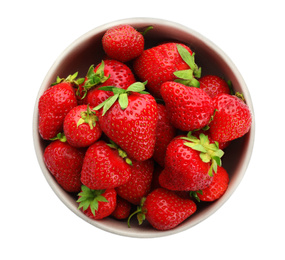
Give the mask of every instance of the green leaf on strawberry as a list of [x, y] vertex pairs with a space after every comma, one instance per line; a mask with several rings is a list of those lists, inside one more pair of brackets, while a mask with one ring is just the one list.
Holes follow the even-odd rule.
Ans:
[[201, 76], [201, 68], [199, 68], [195, 62], [194, 55], [195, 57], [195, 53], [192, 53], [192, 55], [182, 46], [178, 44], [176, 45], [177, 49], [182, 59], [186, 62], [193, 72], [193, 75], [198, 78], [202, 77]]
[[200, 157], [203, 162], [207, 163], [211, 162], [211, 164], [210, 168], [208, 172], [209, 176], [213, 176], [213, 171], [217, 173], [217, 166], [221, 166], [222, 164], [221, 158], [224, 154], [224, 153], [220, 148], [219, 150], [219, 146], [217, 142], [213, 143], [210, 143], [208, 136], [201, 133], [198, 139], [189, 132], [186, 137], [181, 137], [181, 139], [188, 141], [184, 143], [184, 145], [193, 149], [194, 150], [201, 152]]
[[90, 209], [93, 215], [95, 216], [95, 211], [99, 210], [98, 209], [98, 203], [99, 201], [104, 202], [108, 202], [108, 201], [105, 197], [100, 194], [102, 194], [106, 191], [104, 190], [94, 190], [90, 189], [84, 185], [82, 185], [81, 189], [83, 190], [78, 194], [79, 198], [77, 201], [78, 203], [79, 201], [79, 205], [78, 209], [83, 208], [83, 210], [87, 210], [88, 207], [90, 207]]
[[96, 121], [98, 121], [98, 117], [96, 116], [96, 112], [92, 111], [89, 106], [89, 103], [87, 106], [87, 110], [82, 112], [81, 113], [81, 117], [78, 121], [77, 123], [77, 127], [82, 124], [85, 123], [87, 123], [92, 130], [96, 125]]
[[103, 108], [103, 112], [102, 115], [104, 116], [107, 111], [111, 108], [114, 103], [118, 100], [119, 103], [122, 110], [126, 109], [128, 106], [128, 96], [131, 92], [135, 92], [143, 94], [149, 94], [149, 93], [145, 91], [145, 86], [147, 83], [147, 81], [143, 82], [136, 82], [130, 85], [127, 89], [122, 89], [117, 87], [107, 86], [101, 87], [98, 89], [108, 91], [112, 91], [115, 95], [111, 96], [103, 102], [94, 108], [92, 109], [97, 110]]

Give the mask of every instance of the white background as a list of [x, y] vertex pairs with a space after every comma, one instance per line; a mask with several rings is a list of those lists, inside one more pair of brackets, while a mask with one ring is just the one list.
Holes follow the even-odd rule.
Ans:
[[[75, 1], [28, 1], [2, 1], [0, 19], [1, 107], [1, 184], [0, 259], [7, 259], [113, 259], [152, 259], [156, 257], [165, 259], [285, 259], [284, 246], [285, 219], [284, 206], [284, 116], [285, 102], [284, 73], [285, 47], [284, 26], [285, 22], [283, 1], [158, 1]], [[42, 174], [35, 155], [32, 136], [32, 116], [38, 90], [47, 72], [55, 60], [67, 46], [83, 34], [100, 25], [120, 19], [134, 17], [149, 17], [166, 19], [182, 24], [199, 32], [224, 50], [237, 66], [249, 88], [254, 106], [256, 125], [256, 137], [252, 158], [242, 182], [229, 200], [214, 215], [192, 228], [176, 235], [152, 239], [139, 239], [118, 236], [95, 228], [72, 213], [56, 196]]]

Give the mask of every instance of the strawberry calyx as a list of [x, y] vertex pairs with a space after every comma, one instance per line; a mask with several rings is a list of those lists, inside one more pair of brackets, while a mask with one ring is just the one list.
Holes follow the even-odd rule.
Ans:
[[118, 99], [118, 101], [122, 110], [126, 109], [128, 106], [128, 95], [132, 93], [133, 92], [135, 92], [143, 94], [149, 94], [149, 93], [145, 91], [145, 86], [147, 83], [147, 81], [143, 82], [136, 82], [132, 84], [126, 89], [122, 89], [117, 87], [111, 86], [99, 87], [101, 88], [98, 89], [107, 91], [111, 91], [115, 94], [111, 96], [93, 109], [96, 110], [103, 108], [103, 112], [102, 115], [104, 116], [105, 114]]
[[81, 86], [81, 94], [79, 88], [78, 89], [76, 94], [79, 96], [83, 93], [83, 96], [80, 98], [83, 99], [86, 97], [88, 90], [99, 84], [101, 84], [108, 80], [110, 77], [110, 73], [107, 77], [106, 75], [105, 77], [104, 70], [105, 65], [103, 60], [102, 60], [100, 65], [97, 69], [95, 73], [94, 69], [94, 65], [91, 65], [88, 70], [86, 77], [86, 79], [83, 85], [84, 86]]
[[190, 132], [188, 132], [187, 137], [179, 137], [182, 139], [188, 141], [183, 144], [188, 147], [193, 148], [192, 149], [200, 152], [200, 157], [203, 162], [207, 163], [211, 163], [210, 170], [209, 168], [208, 174], [209, 176], [213, 176], [213, 172], [217, 173], [217, 166], [221, 166], [222, 164], [221, 158], [224, 154], [224, 152], [220, 149], [219, 148], [219, 144], [218, 142], [210, 143], [208, 136], [202, 133], [200, 134], [198, 138], [192, 135], [190, 130]]
[[195, 53], [190, 54], [184, 47], [179, 44], [177, 44], [177, 49], [182, 59], [190, 68], [190, 69], [185, 70], [181, 70], [174, 72], [174, 75], [178, 78], [173, 81], [183, 84], [187, 86], [191, 86], [199, 88], [200, 87], [200, 83], [199, 82], [196, 78], [200, 78], [201, 76], [201, 68], [199, 68], [195, 62]]
[[62, 142], [66, 142], [67, 141], [66, 137], [64, 133], [59, 133], [54, 137], [49, 139], [52, 141], [58, 140]]
[[53, 86], [63, 82], [67, 82], [72, 84], [78, 87], [78, 86], [84, 82], [84, 78], [80, 78], [76, 79], [78, 75], [78, 72], [73, 73], [75, 74], [69, 75], [69, 76], [65, 78], [61, 78], [58, 76], [57, 75], [56, 82], [52, 83], [51, 86]]
[[110, 144], [107, 144], [110, 148], [118, 150], [118, 153], [120, 157], [124, 159], [127, 164], [132, 165], [132, 162], [130, 158], [129, 160], [127, 153], [119, 147], [116, 143], [111, 140], [109, 140], [110, 142]]
[[132, 213], [128, 218], [127, 223], [128, 227], [131, 228], [130, 222], [131, 218], [135, 215], [137, 215], [137, 219], [140, 226], [142, 224], [146, 217], [145, 214], [147, 213], [147, 209], [143, 207], [144, 203], [146, 199], [146, 197], [143, 197], [141, 200], [140, 205], [137, 206], [137, 210]]
[[102, 195], [105, 191], [104, 189], [102, 190], [93, 190], [84, 185], [82, 185], [81, 188], [81, 192], [78, 194], [79, 198], [77, 201], [79, 204], [79, 205], [78, 209], [83, 208], [84, 211], [88, 209], [89, 206], [90, 208], [90, 209], [93, 215], [95, 216], [95, 211], [99, 210], [98, 209], [98, 202], [108, 202], [108, 200]]
[[81, 112], [81, 117], [78, 121], [77, 123], [77, 127], [82, 124], [85, 123], [87, 123], [89, 126], [91, 130], [96, 126], [96, 121], [98, 121], [98, 116], [97, 118], [96, 112], [90, 109], [89, 104], [87, 106], [87, 110]]
[[200, 202], [200, 197], [199, 199], [198, 193], [202, 195], [203, 195], [203, 191], [202, 190], [198, 190], [196, 191], [191, 191], [189, 192], [189, 196], [195, 199], [196, 199], [196, 201]]

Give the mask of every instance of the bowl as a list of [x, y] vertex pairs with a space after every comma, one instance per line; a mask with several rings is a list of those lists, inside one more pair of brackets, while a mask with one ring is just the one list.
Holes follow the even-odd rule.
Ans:
[[140, 226], [136, 223], [132, 223], [132, 227], [128, 228], [126, 222], [122, 222], [111, 218], [107, 218], [99, 221], [93, 220], [84, 215], [78, 208], [76, 198], [63, 190], [57, 183], [44, 164], [43, 155], [46, 144], [41, 138], [38, 132], [38, 102], [39, 98], [43, 93], [55, 80], [57, 76], [66, 77], [70, 74], [78, 71], [80, 77], [84, 77], [88, 69], [91, 64], [98, 64], [102, 59], [104, 54], [101, 44], [101, 40], [104, 33], [107, 29], [120, 24], [128, 24], [138, 29], [152, 25], [154, 30], [150, 30], [146, 36], [146, 48], [153, 46], [160, 42], [171, 40], [188, 44], [195, 53], [195, 58], [196, 62], [202, 69], [202, 75], [210, 74], [214, 74], [231, 80], [235, 91], [242, 93], [253, 115], [253, 107], [249, 91], [239, 71], [229, 57], [218, 47], [212, 42], [197, 32], [183, 25], [171, 21], [152, 18], [130, 18], [116, 21], [102, 25], [86, 33], [80, 37], [64, 50], [62, 54], [57, 58], [45, 77], [39, 90], [35, 105], [33, 117], [33, 137], [35, 150], [40, 167], [48, 183], [61, 201], [74, 213], [85, 221], [98, 228], [118, 235], [141, 238], [161, 237], [170, 235], [187, 230], [206, 219], [213, 214], [229, 199], [240, 183], [245, 173], [251, 157], [254, 141], [254, 117], [250, 131], [245, 136], [234, 141], [227, 149], [223, 159], [223, 166], [227, 169], [230, 179], [229, 186], [225, 194], [218, 200], [199, 208], [192, 216], [172, 230], [164, 231], [160, 231], [153, 229], [147, 222]]

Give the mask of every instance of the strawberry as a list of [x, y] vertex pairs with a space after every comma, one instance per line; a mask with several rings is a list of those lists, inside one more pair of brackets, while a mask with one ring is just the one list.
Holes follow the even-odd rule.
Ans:
[[89, 146], [99, 139], [102, 133], [101, 129], [98, 122], [98, 118], [96, 115], [96, 111], [93, 111], [89, 105], [80, 105], [75, 107], [69, 111], [64, 120], [63, 128], [68, 143], [75, 147], [85, 147]]
[[116, 207], [112, 214], [111, 215], [116, 219], [122, 220], [123, 219], [127, 219], [129, 216], [131, 211], [131, 207], [132, 207], [131, 203], [124, 199], [119, 196], [117, 196], [117, 202]]
[[198, 139], [189, 132], [187, 136], [178, 136], [171, 141], [167, 148], [165, 160], [165, 167], [159, 177], [159, 182], [161, 186], [170, 190], [185, 191], [194, 191], [206, 188], [212, 182], [213, 176], [213, 172], [217, 172], [217, 166], [221, 166], [221, 158], [224, 154], [222, 150], [219, 149], [216, 143], [210, 144], [209, 140], [206, 135], [202, 134], [201, 133]]
[[116, 60], [103, 60], [95, 67], [91, 65], [85, 78], [85, 82], [81, 86], [77, 93], [81, 98], [85, 104], [89, 104], [94, 107], [101, 103], [114, 93], [107, 91], [100, 90], [97, 88], [104, 86], [112, 86], [120, 88], [127, 89], [131, 84], [135, 83], [135, 79], [134, 75], [129, 67], [123, 63]]
[[222, 78], [215, 75], [206, 75], [199, 79], [198, 80], [200, 84], [200, 89], [204, 90], [208, 95], [212, 98], [218, 94], [223, 93], [230, 94], [231, 92], [231, 90], [227, 82], [223, 79]]
[[216, 111], [212, 121], [209, 125], [210, 129], [209, 130], [210, 136], [215, 140], [219, 142], [225, 142], [233, 140], [243, 136], [249, 132], [252, 122], [252, 115], [250, 110], [247, 104], [241, 99], [236, 96], [222, 93], [214, 97], [213, 100]]
[[52, 141], [44, 150], [44, 161], [46, 166], [58, 183], [65, 191], [72, 192], [76, 192], [80, 191], [81, 185], [81, 171], [83, 163], [84, 156], [84, 152], [73, 147], [67, 143], [63, 135], [58, 135], [60, 139]]
[[135, 73], [141, 81], [148, 81], [148, 90], [157, 98], [161, 98], [160, 89], [161, 84], [167, 81], [172, 81], [177, 80], [181, 83], [191, 86], [193, 85], [197, 87], [199, 86], [199, 82], [195, 78], [195, 77], [199, 78], [201, 74], [201, 68], [200, 70], [194, 61], [194, 54], [189, 47], [183, 44], [179, 44], [172, 42], [168, 43], [165, 43], [143, 51], [143, 53], [135, 60], [133, 65]]
[[190, 199], [185, 199], [181, 198], [172, 191], [163, 188], [159, 188], [149, 193], [147, 197], [143, 199], [141, 204], [135, 212], [131, 214], [128, 220], [128, 224], [130, 228], [130, 220], [133, 215], [137, 214], [137, 217], [140, 225], [146, 219], [155, 229], [160, 230], [168, 230], [172, 229], [177, 226], [193, 214], [194, 214], [197, 208], [195, 203]]
[[171, 124], [164, 104], [157, 104], [158, 114], [158, 118], [156, 130], [156, 141], [155, 148], [153, 156], [153, 159], [163, 167], [164, 165], [164, 160], [167, 146], [170, 142], [176, 135], [176, 130]]
[[196, 129], [200, 129], [204, 127], [209, 124], [210, 120], [214, 113], [214, 105], [212, 100], [208, 94], [202, 90], [198, 88], [193, 87], [189, 87], [177, 82], [169, 81], [161, 84], [161, 94], [165, 104], [170, 120], [171, 124], [175, 127], [183, 131], [191, 131]]
[[154, 168], [154, 161], [151, 159], [149, 159], [145, 161], [132, 161], [131, 174], [130, 178], [129, 178], [128, 182], [116, 188], [116, 190], [117, 194], [131, 203], [135, 205], [139, 205], [141, 201], [142, 197], [146, 196], [149, 192], [151, 187], [152, 177], [153, 172]]
[[107, 30], [103, 36], [102, 41], [103, 48], [105, 52], [110, 58], [115, 59], [122, 62], [126, 62], [131, 60], [139, 56], [143, 52], [144, 48], [144, 39], [143, 35], [136, 30], [136, 29], [129, 25], [125, 24], [121, 25], [115, 26]]
[[116, 207], [117, 199], [116, 191], [113, 189], [93, 190], [83, 185], [82, 184], [81, 191], [78, 195], [79, 197], [77, 201], [79, 205], [78, 209], [82, 209], [84, 214], [90, 218], [96, 220], [102, 219], [112, 214]]
[[144, 91], [145, 87], [145, 83], [137, 82], [129, 86], [127, 90], [118, 88], [106, 87], [101, 88], [108, 91], [112, 89], [114, 95], [93, 109], [99, 110], [99, 123], [102, 130], [105, 134], [127, 153], [129, 158], [139, 161], [143, 161], [152, 157], [154, 151], [155, 141], [155, 133], [157, 121], [157, 105], [155, 99]]
[[88, 147], [85, 155], [82, 168], [81, 175], [81, 180], [84, 185], [91, 189], [97, 190], [117, 187], [127, 182], [129, 179], [131, 172], [131, 166], [126, 162], [130, 162], [128, 158], [126, 158], [126, 154], [113, 143], [108, 144], [102, 140], [100, 140]]
[[210, 185], [206, 188], [197, 193], [199, 200], [204, 201], [213, 201], [219, 199], [226, 191], [228, 187], [229, 179], [229, 177], [227, 171], [222, 167], [218, 166], [217, 171], [213, 176], [213, 180]]
[[38, 106], [39, 116], [39, 132], [42, 138], [48, 140], [55, 137], [58, 133], [62, 132], [63, 128], [63, 122], [66, 115], [73, 107], [77, 106], [77, 101], [73, 87], [76, 84], [78, 84], [76, 80], [77, 74], [76, 72], [75, 74], [71, 75], [64, 79], [57, 78], [57, 82], [45, 91], [41, 96], [39, 100]]

